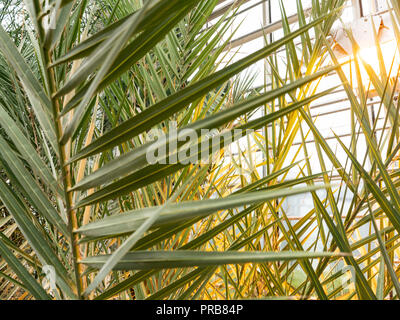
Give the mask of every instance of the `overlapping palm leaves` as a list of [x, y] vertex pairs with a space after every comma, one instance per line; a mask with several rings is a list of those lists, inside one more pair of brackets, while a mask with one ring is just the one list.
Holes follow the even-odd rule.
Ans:
[[[357, 261], [348, 253], [364, 245], [363, 241], [350, 245], [346, 236], [356, 228], [351, 214], [343, 225], [337, 209], [332, 221], [326, 207], [337, 208], [333, 192], [328, 186], [328, 199], [320, 199], [312, 182], [322, 174], [300, 174], [299, 179], [284, 181], [288, 172], [299, 164], [295, 159], [285, 168], [284, 163], [295, 135], [303, 128], [298, 114], [305, 120], [316, 140], [352, 191], [356, 190], [357, 182], [343, 168], [308, 116], [307, 105], [331, 91], [316, 93], [318, 80], [338, 67], [320, 68], [325, 53], [324, 40], [339, 13], [342, 1], [331, 1], [313, 10], [312, 19], [307, 24], [299, 0], [300, 27], [291, 33], [285, 24], [285, 36], [243, 59], [227, 65], [221, 64], [226, 43], [220, 39], [230, 29], [232, 10], [220, 17], [214, 27], [206, 28], [207, 19], [219, 1], [109, 1], [49, 1], [56, 10], [56, 28], [46, 30], [42, 24], [47, 17], [43, 3], [37, 0], [24, 2], [29, 15], [27, 28], [17, 42], [0, 28], [1, 72], [2, 90], [0, 104], [2, 137], [0, 196], [6, 214], [0, 225], [2, 229], [0, 244], [4, 297], [10, 298], [23, 292], [24, 296], [38, 299], [51, 298], [223, 298], [272, 295], [283, 296], [293, 295], [308, 296], [315, 294], [322, 300], [333, 296], [325, 287], [335, 279], [335, 274], [323, 282], [326, 268], [343, 254], [346, 262], [357, 269], [357, 293], [359, 297], [374, 298], [369, 279], [365, 279]], [[145, 150], [153, 143], [147, 131], [155, 127], [165, 130], [169, 121], [177, 121], [179, 130], [187, 128], [195, 130], [221, 128], [225, 130], [242, 129], [242, 134], [235, 136], [237, 140], [250, 131], [270, 126], [279, 128], [279, 137], [269, 141], [275, 151], [271, 159], [268, 146], [258, 133], [252, 135], [266, 156], [267, 175], [261, 178], [255, 169], [264, 163], [254, 163], [248, 181], [238, 172], [245, 166], [224, 162], [224, 149], [209, 163], [199, 165], [169, 164], [147, 164]], [[285, 47], [290, 61], [288, 79], [281, 79], [278, 72], [274, 72], [272, 89], [243, 95], [232, 95], [232, 79], [254, 63], [270, 56]], [[282, 207], [285, 196], [312, 191], [316, 209], [292, 227]], [[328, 224], [329, 234], [320, 233], [328, 253], [315, 252], [313, 246], [305, 249], [303, 235], [309, 234], [314, 220]], [[38, 281], [43, 279], [42, 268], [46, 265], [53, 266], [56, 276], [57, 289], [43, 289]], [[303, 77], [292, 42], [301, 37], [307, 72]], [[299, 266], [308, 277], [295, 289], [288, 280]], [[263, 117], [249, 120], [246, 116], [264, 105], [271, 106]], [[249, 152], [240, 152], [238, 160], [253, 163]], [[392, 257], [394, 246], [383, 257], [386, 264]], [[309, 30], [314, 30], [317, 41], [310, 43]], [[383, 284], [384, 292], [391, 291], [393, 282]], [[361, 208], [376, 199], [366, 196]], [[322, 258], [316, 270], [312, 258]], [[330, 233], [334, 242], [324, 240]], [[291, 188], [304, 183], [311, 186]], [[391, 203], [386, 212], [393, 213]], [[329, 177], [323, 173], [326, 183]]]

